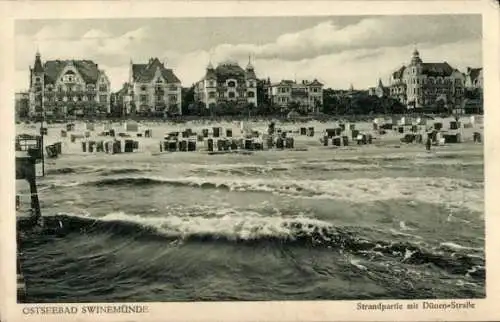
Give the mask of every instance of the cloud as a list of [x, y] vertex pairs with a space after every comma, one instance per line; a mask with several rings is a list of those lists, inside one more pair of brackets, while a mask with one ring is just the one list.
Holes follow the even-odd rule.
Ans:
[[75, 27], [75, 25], [68, 22], [55, 25], [47, 25], [41, 28], [32, 38], [36, 41], [42, 41], [59, 40], [64, 39], [66, 40], [81, 36]]
[[219, 56], [240, 57], [252, 53], [258, 58], [267, 59], [298, 60], [312, 58], [323, 55], [364, 48], [374, 49], [384, 47], [416, 45], [424, 43], [438, 44], [443, 43], [451, 43], [465, 39], [477, 39], [480, 35], [477, 30], [477, 18], [470, 16], [451, 19], [444, 24], [441, 17], [417, 17], [392, 16], [386, 17], [366, 18], [355, 24], [342, 27], [337, 26], [333, 20], [320, 23], [313, 27], [294, 33], [283, 34], [273, 42], [261, 45], [243, 44], [222, 44], [213, 49], [214, 53]]
[[97, 29], [92, 29], [88, 31], [82, 36], [82, 39], [103, 39], [110, 38], [111, 36], [111, 35], [101, 30]]
[[137, 63], [146, 61], [151, 57], [157, 57], [173, 69], [186, 87], [202, 78], [208, 61], [214, 64], [230, 59], [238, 61], [243, 67], [247, 62], [250, 53], [258, 77], [269, 77], [273, 80], [288, 79], [318, 79], [330, 87], [348, 88], [352, 82], [357, 89], [375, 85], [379, 77], [386, 83], [391, 72], [402, 65], [408, 63], [415, 44], [419, 49], [423, 60], [439, 62], [445, 61], [462, 70], [469, 66], [481, 66], [481, 37], [477, 18], [466, 16], [454, 18], [432, 17], [409, 17], [393, 16], [365, 18], [346, 26], [337, 25], [334, 20], [323, 21], [312, 27], [297, 32], [281, 34], [273, 41], [259, 44], [255, 43], [241, 44], [221, 43], [210, 48], [185, 52], [177, 47], [166, 48], [161, 39], [162, 32], [145, 25], [114, 33], [91, 26], [79, 28], [67, 23], [47, 25], [31, 35], [23, 34], [16, 35], [16, 68], [19, 72], [15, 78], [19, 89], [28, 87], [28, 66], [33, 65], [35, 52], [38, 46], [44, 60], [55, 59], [92, 59], [108, 73], [113, 89], [119, 89], [128, 79], [130, 58]]

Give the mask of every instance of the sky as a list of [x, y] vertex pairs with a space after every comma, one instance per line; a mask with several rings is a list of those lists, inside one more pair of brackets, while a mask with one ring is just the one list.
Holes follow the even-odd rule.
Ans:
[[410, 62], [412, 51], [417, 47], [424, 62], [447, 62], [454, 67], [464, 71], [468, 67], [482, 67], [481, 39], [482, 35], [481, 15], [434, 15], [430, 16], [356, 16], [197, 18], [72, 19], [66, 20], [17, 20], [15, 26], [16, 90], [26, 90], [29, 86], [29, 67], [33, 66], [36, 50], [40, 52], [42, 61], [56, 59], [92, 59], [110, 78], [112, 90], [117, 90], [128, 80], [130, 60], [136, 63], [146, 62], [151, 57], [157, 57], [173, 70], [186, 87], [203, 78], [208, 63], [216, 64], [227, 61], [235, 61], [246, 67], [250, 57], [258, 78], [269, 78], [273, 81], [284, 79], [318, 79], [330, 88], [347, 89], [352, 84], [355, 89], [364, 89], [377, 85], [379, 77], [386, 84], [392, 71]]

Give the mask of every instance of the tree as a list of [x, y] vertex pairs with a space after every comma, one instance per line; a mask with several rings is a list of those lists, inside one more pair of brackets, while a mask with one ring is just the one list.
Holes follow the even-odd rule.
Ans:
[[293, 111], [298, 112], [302, 111], [301, 110], [301, 106], [298, 102], [294, 101], [292, 101], [287, 105], [286, 109], [286, 113]]
[[192, 111], [191, 112], [190, 106], [195, 103], [194, 92], [194, 85], [191, 86], [187, 88], [183, 87], [181, 90], [181, 96], [182, 104], [181, 108], [183, 116], [184, 115], [190, 115]]

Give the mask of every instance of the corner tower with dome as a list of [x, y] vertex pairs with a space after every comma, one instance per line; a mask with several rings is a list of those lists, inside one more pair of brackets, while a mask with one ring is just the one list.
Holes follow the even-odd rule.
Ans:
[[257, 97], [257, 79], [254, 68], [249, 58], [249, 62], [244, 70], [236, 61], [226, 61], [219, 64], [214, 68], [210, 62], [206, 69], [205, 76], [195, 84], [195, 100], [199, 102], [203, 102], [207, 108], [220, 103], [226, 103], [230, 102], [242, 105], [251, 104], [256, 107], [258, 102]]
[[424, 62], [420, 57], [419, 51], [415, 48], [409, 65], [404, 65], [391, 74], [390, 96], [398, 100], [409, 108], [422, 108], [436, 105], [438, 101], [450, 108], [458, 108], [463, 101], [465, 76], [458, 69], [454, 68], [447, 62]]

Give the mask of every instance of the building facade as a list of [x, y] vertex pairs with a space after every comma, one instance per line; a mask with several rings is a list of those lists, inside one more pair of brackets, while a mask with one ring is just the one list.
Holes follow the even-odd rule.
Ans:
[[380, 98], [384, 97], [389, 96], [390, 92], [390, 88], [384, 86], [381, 79], [380, 78], [376, 87], [369, 88], [369, 95], [372, 96], [376, 96]]
[[468, 89], [483, 89], [483, 69], [481, 68], [472, 68], [468, 67], [467, 70], [465, 77], [465, 87]]
[[104, 71], [99, 69], [97, 64], [90, 60], [49, 60], [42, 64], [41, 55], [37, 52], [35, 58], [34, 68], [30, 68], [30, 86], [29, 90], [30, 104], [30, 116], [60, 117], [61, 116], [84, 116], [106, 114], [110, 112], [110, 82]]
[[465, 76], [465, 85], [466, 91], [465, 95], [466, 97], [464, 106], [464, 110], [466, 113], [477, 114], [483, 113], [484, 108], [483, 107], [484, 103], [483, 90], [483, 68], [472, 68], [468, 67]]
[[235, 103], [239, 105], [251, 104], [257, 108], [258, 102], [257, 79], [253, 65], [249, 62], [245, 69], [241, 67], [235, 62], [227, 62], [219, 64], [215, 69], [210, 62], [206, 70], [205, 77], [195, 84], [194, 93], [195, 101], [204, 103], [207, 109], [221, 103]]
[[152, 58], [145, 64], [134, 64], [131, 60], [128, 87], [128, 95], [124, 99], [125, 109], [127, 114], [135, 113], [142, 114], [163, 114], [178, 115], [182, 114], [182, 89], [181, 82], [172, 69], [166, 68], [165, 63], [160, 62], [159, 58]]
[[124, 83], [121, 89], [114, 93], [114, 101], [115, 105], [114, 109], [115, 113], [113, 114], [121, 116], [127, 115], [127, 106], [126, 102], [130, 103], [129, 94], [132, 90], [131, 85], [128, 83]]
[[29, 116], [30, 106], [30, 99], [29, 92], [19, 92], [15, 93], [15, 113], [16, 117], [24, 118], [25, 117]]
[[415, 50], [409, 65], [403, 66], [393, 73], [391, 77], [390, 92], [390, 96], [398, 100], [409, 108], [421, 108], [435, 105], [439, 101], [446, 106], [450, 108], [454, 108], [461, 105], [463, 101], [464, 95], [465, 76], [459, 71], [450, 66], [447, 62], [437, 63], [426, 63], [422, 61], [417, 50]]
[[319, 112], [323, 103], [323, 84], [315, 79], [312, 81], [306, 81], [298, 82], [290, 80], [283, 80], [278, 83], [271, 84], [268, 86], [269, 96], [273, 103], [281, 107], [285, 107], [293, 103], [298, 104], [303, 109], [308, 112]]

